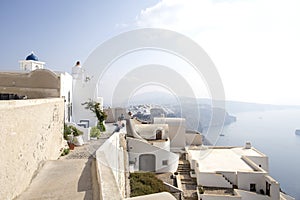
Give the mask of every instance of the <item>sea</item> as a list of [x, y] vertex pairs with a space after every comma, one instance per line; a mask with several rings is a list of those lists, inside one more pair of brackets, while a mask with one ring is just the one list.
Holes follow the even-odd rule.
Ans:
[[[300, 109], [282, 109], [280, 110], [254, 111], [237, 113], [233, 114], [237, 118], [236, 122], [230, 124], [223, 127], [220, 135], [212, 143], [219, 146], [244, 146], [246, 142], [251, 142], [251, 145], [269, 157], [269, 174], [279, 182], [282, 191], [293, 197], [297, 200], [300, 200], [300, 135], [295, 135], [295, 130], [300, 128]], [[210, 133], [215, 128], [211, 128]], [[209, 138], [209, 135], [205, 136]]]

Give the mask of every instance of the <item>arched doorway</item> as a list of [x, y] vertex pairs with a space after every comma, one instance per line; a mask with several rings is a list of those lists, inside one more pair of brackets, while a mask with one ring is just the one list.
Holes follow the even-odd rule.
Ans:
[[139, 170], [142, 171], [146, 171], [155, 172], [155, 167], [156, 163], [155, 159], [156, 159], [154, 154], [143, 154], [139, 156]]

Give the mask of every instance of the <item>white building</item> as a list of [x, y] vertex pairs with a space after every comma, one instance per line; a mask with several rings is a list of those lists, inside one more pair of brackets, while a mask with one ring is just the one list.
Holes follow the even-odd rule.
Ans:
[[177, 154], [170, 152], [170, 142], [167, 124], [139, 124], [136, 120], [130, 119], [128, 125], [131, 132], [126, 139], [127, 141], [127, 146], [129, 157], [129, 165], [130, 171], [150, 171], [158, 173], [167, 172], [176, 172], [178, 165], [179, 157]]
[[[84, 108], [82, 104], [89, 101], [90, 100], [100, 103], [100, 108], [103, 109], [103, 97], [102, 97], [98, 95], [97, 82], [94, 81], [96, 80], [94, 77], [92, 72], [88, 73], [87, 72], [81, 65], [79, 61], [77, 61], [76, 65], [72, 67], [72, 71], [73, 85], [72, 83], [73, 91], [73, 102], [72, 106], [73, 120], [74, 123], [81, 123], [82, 120], [86, 121], [90, 121], [89, 122], [90, 127], [94, 126], [97, 124], [97, 120], [94, 115], [90, 110]], [[94, 90], [90, 88], [91, 87], [95, 88], [94, 89]]]
[[268, 157], [251, 146], [248, 142], [245, 147], [218, 147], [208, 146], [186, 148], [187, 154], [187, 158], [191, 164], [191, 167], [194, 172], [193, 176], [196, 177], [198, 186], [202, 188], [202, 194], [199, 194], [199, 199], [206, 200], [215, 200], [224, 199], [229, 200], [233, 199], [250, 200], [287, 200], [294, 199], [280, 192], [280, 184], [270, 176], [268, 172], [269, 168]]
[[38, 57], [32, 52], [31, 54], [27, 56], [25, 60], [23, 60], [19, 61], [20, 65], [21, 72], [22, 71], [32, 71], [38, 69], [42, 69], [44, 68], [44, 64], [46, 63], [39, 61]]
[[65, 106], [65, 121], [67, 122], [71, 122], [72, 120], [72, 104], [73, 100], [72, 87], [72, 77], [69, 73], [65, 72], [54, 72], [59, 76], [60, 82], [60, 97], [64, 98]]
[[185, 137], [186, 131], [186, 122], [184, 118], [154, 118], [154, 124], [168, 124], [169, 128], [169, 136], [171, 141], [170, 146], [171, 144], [171, 149], [173, 149], [173, 151], [177, 149], [184, 149], [186, 145], [186, 141]]
[[181, 118], [154, 118], [154, 124], [142, 124], [136, 120], [131, 119], [129, 126], [131, 134], [127, 138], [129, 157], [129, 164], [131, 171], [152, 171], [157, 173], [168, 172], [174, 172], [177, 170], [179, 158], [179, 154], [185, 151], [185, 147], [191, 145], [202, 145], [202, 137], [198, 132], [190, 131], [186, 131], [185, 126], [185, 119]]
[[16, 72], [0, 72], [0, 93], [5, 94], [15, 94], [21, 96], [25, 96], [29, 99], [51, 98], [58, 97], [64, 98], [65, 104], [65, 121], [72, 121], [72, 114], [71, 110], [72, 104], [72, 76], [65, 72], [55, 72], [44, 68], [45, 63], [38, 60], [37, 56], [32, 53], [27, 56], [25, 60], [20, 60], [20, 66], [22, 71]]

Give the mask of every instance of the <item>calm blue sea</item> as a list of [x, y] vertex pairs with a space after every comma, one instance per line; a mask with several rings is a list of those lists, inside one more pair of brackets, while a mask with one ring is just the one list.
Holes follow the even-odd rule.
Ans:
[[223, 132], [224, 136], [220, 136], [217, 141], [213, 142], [217, 145], [224, 145], [243, 146], [246, 141], [250, 141], [254, 147], [269, 157], [269, 167], [271, 176], [279, 182], [283, 191], [299, 200], [300, 200], [300, 136], [295, 135], [295, 129], [300, 129], [300, 110], [273, 110], [271, 111], [249, 112], [234, 114], [237, 118], [236, 122], [224, 127]]

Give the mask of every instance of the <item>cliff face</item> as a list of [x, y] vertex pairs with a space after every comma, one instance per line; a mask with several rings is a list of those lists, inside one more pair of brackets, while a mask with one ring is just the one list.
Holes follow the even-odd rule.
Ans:
[[[187, 127], [188, 129], [197, 130], [201, 132], [204, 128], [206, 128], [210, 126], [220, 126], [227, 125], [236, 121], [236, 117], [234, 116], [229, 115], [227, 111], [221, 108], [214, 108], [209, 105], [205, 104], [204, 105], [192, 106], [188, 104], [183, 104], [179, 107], [175, 107], [175, 116], [177, 117], [181, 117], [186, 118], [187, 123]], [[214, 119], [212, 119], [213, 113], [214, 115]]]
[[[236, 121], [236, 117], [231, 115], [224, 109], [216, 107], [212, 107], [212, 99], [199, 99], [187, 97], [178, 97], [178, 99], [166, 94], [158, 92], [151, 92], [143, 95], [136, 96], [136, 100], [131, 102], [137, 105], [144, 105], [148, 104], [157, 105], [161, 105], [161, 108], [166, 111], [164, 115], [168, 117], [179, 117], [186, 118], [187, 129], [202, 131], [205, 128], [212, 126], [220, 126], [227, 125], [231, 123]], [[134, 115], [138, 118], [144, 121], [151, 121], [151, 116], [142, 112]], [[214, 101], [215, 105], [217, 105], [222, 101]], [[213, 113], [215, 118], [212, 120]], [[225, 101], [223, 104], [227, 106]]]
[[[236, 117], [231, 115], [225, 110], [221, 108], [212, 107], [207, 104], [201, 104], [201, 105], [188, 102], [180, 105], [176, 105], [166, 104], [161, 107], [162, 112], [156, 116], [160, 116], [163, 114], [167, 117], [178, 117], [186, 119], [186, 123], [187, 129], [192, 130], [196, 130], [202, 132], [206, 128], [210, 126], [215, 126], [213, 127], [227, 125], [236, 121]], [[134, 113], [133, 117], [136, 117], [142, 121], [149, 123], [151, 123], [151, 118], [156, 117], [151, 115], [147, 111], [146, 113], [142, 112], [134, 112], [134, 110], [129, 110]], [[160, 107], [157, 104], [156, 107]]]

